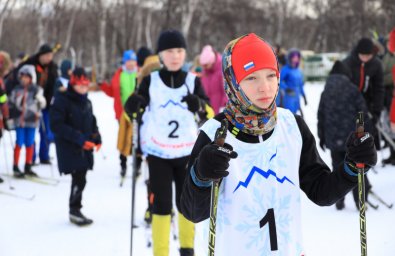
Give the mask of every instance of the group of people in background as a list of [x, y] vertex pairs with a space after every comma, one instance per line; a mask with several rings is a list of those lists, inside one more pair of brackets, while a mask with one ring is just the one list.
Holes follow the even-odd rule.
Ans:
[[[280, 111], [277, 118], [276, 106], [286, 108], [293, 114], [303, 114], [300, 104], [301, 97], [307, 106], [303, 75], [300, 66], [302, 56], [300, 50], [291, 48], [286, 55], [278, 45], [275, 49], [252, 33], [236, 40], [224, 50], [230, 62], [210, 45], [204, 46], [191, 69], [183, 70], [187, 54], [187, 42], [181, 33], [175, 30], [166, 30], [159, 35], [155, 51], [143, 46], [136, 51], [129, 49], [123, 52], [121, 64], [109, 81], [100, 81], [97, 87], [114, 100], [115, 119], [119, 126], [117, 144], [120, 162], [120, 176], [125, 177], [127, 170], [127, 160], [132, 152], [132, 136], [138, 136], [137, 167], [145, 158], [149, 169], [148, 190], [148, 207], [145, 220], [152, 225], [153, 252], [157, 256], [168, 256], [171, 217], [174, 211], [172, 185], [174, 180], [181, 256], [194, 256], [195, 222], [207, 218], [207, 196], [212, 180], [227, 177], [226, 173], [216, 173], [207, 163], [218, 159], [219, 170], [237, 156], [230, 145], [224, 147], [225, 152], [217, 153], [218, 145], [212, 144], [215, 128], [222, 117], [230, 120], [235, 138], [248, 144], [261, 143], [272, 136], [280, 140], [286, 138], [272, 132], [276, 125], [285, 134], [286, 124], [303, 134], [299, 141], [295, 142], [293, 154], [303, 147], [303, 162], [296, 166], [294, 175], [301, 171], [309, 173], [303, 180], [302, 189], [307, 191], [307, 184], [317, 183], [319, 178], [310, 177], [310, 163], [318, 163], [320, 173], [329, 173], [329, 169], [320, 159], [310, 132], [302, 118], [295, 119], [287, 112]], [[60, 77], [54, 59], [54, 49], [46, 44], [40, 47], [38, 52], [12, 69], [11, 59], [7, 53], [0, 51], [0, 139], [4, 128], [17, 131], [14, 150], [13, 175], [18, 178], [37, 175], [32, 168], [36, 160], [36, 128], [40, 135], [38, 156], [40, 164], [51, 164], [49, 149], [51, 142], [55, 143], [59, 172], [72, 175], [72, 181], [69, 202], [69, 217], [71, 222], [81, 226], [94, 222], [81, 213], [83, 192], [86, 184], [87, 171], [93, 169], [93, 152], [101, 149], [101, 135], [87, 94], [91, 83], [84, 68], [75, 65], [69, 60], [62, 60], [60, 67]], [[336, 199], [336, 206], [339, 210], [344, 208], [344, 194], [355, 185], [355, 180], [345, 174], [342, 166], [349, 175], [354, 176], [355, 159], [370, 159], [369, 165], [375, 165], [372, 146], [366, 146], [358, 155], [361, 146], [355, 144], [356, 138], [349, 138], [349, 134], [355, 129], [355, 116], [360, 110], [365, 113], [367, 129], [376, 139], [376, 148], [380, 149], [379, 131], [375, 128], [381, 121], [383, 106], [392, 118], [384, 121], [395, 128], [395, 104], [391, 104], [395, 73], [395, 28], [390, 34], [382, 62], [376, 55], [374, 42], [368, 38], [360, 39], [348, 57], [342, 61], [336, 61], [327, 79], [318, 110], [318, 127], [319, 147], [330, 149], [334, 174], [327, 179], [337, 179], [343, 186], [338, 194], [333, 188], [331, 198], [321, 199], [315, 197], [316, 202], [323, 205], [329, 204]], [[259, 79], [268, 79], [273, 86], [273, 102], [256, 107], [262, 100], [251, 100], [253, 93], [243, 85]], [[27, 153], [23, 172], [19, 167], [20, 152], [24, 145]], [[240, 48], [244, 44], [263, 56], [252, 56]], [[395, 150], [390, 146], [391, 156], [384, 162], [395, 166]], [[216, 120], [204, 125], [198, 139], [199, 126], [216, 114]], [[138, 134], [133, 134], [132, 119], [137, 119], [139, 125]], [[255, 61], [251, 63], [239, 63], [249, 57]], [[358, 194], [354, 188], [354, 198], [358, 208]], [[240, 160], [249, 158], [241, 152]], [[366, 179], [367, 190], [372, 187]], [[253, 136], [259, 136], [259, 141], [254, 141]]]

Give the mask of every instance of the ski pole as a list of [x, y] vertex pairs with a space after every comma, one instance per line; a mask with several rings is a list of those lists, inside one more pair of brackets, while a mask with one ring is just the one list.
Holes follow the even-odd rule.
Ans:
[[7, 182], [9, 186], [10, 191], [11, 190], [14, 190], [14, 188], [11, 183], [11, 177], [10, 179], [11, 175], [9, 169], [8, 163], [8, 159], [6, 151], [6, 145], [4, 139], [6, 138], [3, 138], [3, 143], [2, 141], [3, 146], [4, 156], [6, 168], [7, 175], [9, 175], [9, 176], [5, 178], [7, 178]]
[[393, 207], [393, 203], [390, 204], [386, 202], [374, 192], [371, 189], [369, 192], [370, 196], [371, 195], [381, 203], [387, 207], [387, 208], [391, 209]]
[[132, 188], [131, 211], [131, 239], [130, 256], [134, 255], [133, 254], [133, 228], [135, 228], [134, 221], [134, 213], [135, 193], [136, 189], [134, 188], [136, 187], [137, 171], [138, 166], [137, 165], [137, 158], [138, 136], [138, 123], [137, 121], [138, 113], [140, 110], [140, 102], [139, 104], [138, 102], [137, 107], [138, 112], [134, 113], [133, 114], [132, 118], [133, 132], [133, 138], [132, 142], [133, 150], [132, 148], [133, 161], [132, 180], [131, 184]]
[[[358, 172], [358, 185], [359, 205], [359, 209], [360, 215], [359, 213], [360, 221], [360, 233], [361, 251], [361, 255], [363, 256], [367, 256], [367, 247], [366, 226], [365, 203], [365, 192], [366, 194], [365, 185], [365, 177], [364, 171], [365, 165], [362, 163], [356, 163], [356, 165]], [[363, 112], [359, 112], [357, 117], [356, 126], [356, 134], [358, 138], [360, 138], [365, 135], [364, 134], [364, 121]]]
[[[215, 252], [216, 225], [217, 209], [218, 198], [219, 192], [219, 186], [220, 180], [214, 180], [212, 184], [211, 192], [210, 213], [209, 237], [209, 243], [208, 247], [209, 251], [208, 255], [210, 256], [214, 256]], [[228, 123], [226, 119], [221, 120], [221, 126], [217, 129], [215, 134], [214, 143], [221, 147], [224, 145], [226, 136], [227, 135]]]

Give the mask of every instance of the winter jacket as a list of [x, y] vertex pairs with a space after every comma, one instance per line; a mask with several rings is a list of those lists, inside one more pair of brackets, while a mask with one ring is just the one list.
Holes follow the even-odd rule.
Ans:
[[[102, 91], [103, 91], [109, 96], [114, 98], [114, 106], [115, 116], [117, 120], [120, 120], [120, 118], [123, 112], [123, 102], [121, 94], [122, 90], [121, 86], [121, 75], [123, 71], [122, 67], [116, 71], [111, 80], [110, 84], [105, 83], [102, 83], [100, 87]], [[132, 91], [134, 91], [136, 85], [136, 81], [133, 81], [134, 85], [134, 87]], [[125, 100], [125, 102], [127, 98], [126, 96]]]
[[222, 72], [222, 57], [218, 52], [216, 55], [216, 60], [213, 66], [209, 69], [204, 69], [201, 76], [201, 82], [210, 102], [210, 105], [214, 108], [215, 114], [219, 113], [220, 108], [224, 107], [227, 101], [227, 97], [225, 93], [224, 86], [224, 82]]
[[97, 126], [96, 119], [93, 113], [91, 101], [87, 97], [87, 95], [81, 95], [75, 92], [71, 85], [67, 89], [62, 92], [57, 93], [50, 111], [50, 125], [51, 129], [54, 134], [58, 163], [59, 171], [66, 174], [71, 172], [92, 169], [94, 161], [92, 150], [88, 151], [83, 149], [84, 141], [90, 141], [96, 144], [101, 144], [101, 137]]
[[33, 65], [25, 65], [19, 69], [18, 74], [18, 78], [21, 73], [28, 73], [32, 78], [32, 82], [29, 86], [24, 86], [21, 84], [17, 85], [12, 91], [9, 99], [10, 113], [11, 117], [14, 121], [15, 127], [24, 127], [37, 128], [40, 123], [41, 114], [41, 110], [46, 107], [46, 101], [43, 95], [43, 89], [36, 84], [36, 76], [35, 71]]
[[37, 79], [37, 83], [44, 91], [44, 96], [46, 100], [47, 104], [46, 109], [50, 109], [50, 104], [54, 94], [54, 90], [56, 81], [58, 77], [57, 65], [53, 61], [46, 66], [42, 66], [39, 62], [39, 56], [40, 55], [36, 54], [19, 65], [7, 79], [7, 93], [9, 94], [14, 87], [18, 84], [18, 73], [20, 68], [27, 64], [30, 65], [34, 65]]
[[[362, 93], [367, 105], [369, 112], [377, 119], [380, 115], [384, 102], [384, 96], [383, 73], [382, 64], [380, 60], [375, 56], [369, 61], [363, 65], [358, 56], [356, 50], [353, 50], [349, 56], [342, 62], [347, 65], [351, 71], [352, 75], [351, 80], [353, 84], [355, 84]], [[361, 76], [363, 79], [361, 82]]]
[[[336, 151], [346, 151], [345, 143], [350, 133], [355, 130], [355, 120], [358, 112], [362, 110], [367, 118], [367, 107], [363, 97], [356, 87], [349, 79], [346, 75], [338, 74], [333, 74], [328, 76], [325, 86], [324, 91], [322, 92], [318, 110], [318, 136], [320, 140], [328, 149]], [[366, 124], [365, 129], [368, 130], [368, 125]]]
[[304, 82], [303, 75], [299, 68], [294, 68], [289, 65], [291, 64], [287, 64], [281, 69], [280, 80], [280, 88], [279, 93], [277, 97], [277, 105], [285, 108], [290, 110], [291, 112], [296, 113], [300, 108], [300, 98], [301, 96], [305, 97], [304, 89], [303, 88]]
[[67, 88], [70, 77], [69, 76], [68, 71], [72, 69], [72, 64], [70, 60], [63, 60], [61, 64], [60, 71], [61, 69], [61, 75], [56, 81], [54, 91], [57, 92], [60, 87], [64, 87]]
[[386, 87], [394, 88], [393, 87], [393, 82], [392, 69], [395, 65], [395, 56], [394, 54], [387, 51], [382, 60], [383, 67], [384, 85]]

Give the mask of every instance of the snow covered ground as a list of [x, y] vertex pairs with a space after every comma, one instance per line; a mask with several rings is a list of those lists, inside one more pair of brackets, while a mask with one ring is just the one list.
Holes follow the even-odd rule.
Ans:
[[[83, 200], [83, 213], [94, 220], [94, 224], [88, 227], [80, 228], [68, 223], [68, 199], [70, 187], [70, 176], [59, 177], [56, 164], [56, 155], [53, 146], [51, 152], [54, 161], [53, 169], [49, 166], [37, 166], [33, 169], [42, 176], [59, 178], [60, 182], [57, 186], [42, 185], [27, 181], [11, 179], [0, 185], [0, 190], [26, 195], [35, 195], [35, 199], [31, 201], [0, 195], [0, 256], [67, 256], [71, 255], [122, 256], [129, 255], [130, 247], [130, 231], [131, 185], [130, 178], [125, 182], [124, 187], [119, 188], [119, 162], [116, 147], [117, 127], [113, 111], [113, 101], [100, 92], [95, 92], [90, 94], [103, 138], [102, 152], [95, 153], [95, 170], [88, 173], [88, 181]], [[359, 217], [351, 195], [346, 197], [346, 210], [338, 211], [333, 207], [317, 207], [304, 196], [302, 202], [303, 230], [306, 252], [307, 256], [321, 256], [330, 255], [347, 256], [360, 254], [359, 235]], [[395, 211], [380, 205], [379, 210], [367, 209], [367, 238], [369, 255], [395, 255], [395, 221]], [[369, 172], [374, 191], [390, 203], [395, 202], [395, 167], [377, 167], [378, 174]], [[305, 118], [312, 132], [316, 135], [317, 107], [323, 87], [323, 83], [310, 83], [305, 88], [309, 104], [304, 109]], [[12, 152], [10, 136], [7, 132], [0, 144], [0, 175], [11, 171]], [[140, 177], [137, 184], [136, 203], [136, 224], [142, 224], [144, 212], [146, 208], [146, 191], [143, 178]], [[152, 255], [152, 251], [145, 246], [146, 236], [144, 228], [134, 229], [134, 255]], [[177, 255], [177, 242], [171, 241], [171, 255]], [[330, 165], [330, 155], [328, 151], [321, 154], [325, 161]], [[388, 149], [383, 154], [385, 158], [389, 154]], [[11, 185], [15, 190], [8, 190]], [[24, 159], [22, 156], [21, 167]]]

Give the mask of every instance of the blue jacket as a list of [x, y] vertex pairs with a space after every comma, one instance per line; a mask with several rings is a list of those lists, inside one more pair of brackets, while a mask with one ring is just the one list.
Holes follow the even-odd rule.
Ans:
[[301, 96], [305, 97], [304, 89], [303, 88], [304, 82], [303, 75], [299, 68], [291, 68], [290, 64], [286, 64], [281, 70], [280, 77], [280, 89], [276, 101], [278, 106], [283, 107], [290, 110], [291, 112], [296, 113], [300, 108], [300, 98]]
[[97, 126], [96, 119], [92, 110], [92, 104], [88, 98], [75, 92], [71, 85], [67, 90], [56, 94], [54, 102], [50, 110], [50, 126], [54, 134], [58, 163], [59, 171], [66, 174], [71, 172], [87, 170], [93, 168], [94, 159], [93, 159], [93, 150], [88, 151], [83, 149], [84, 142], [88, 140], [101, 145], [101, 137]]

